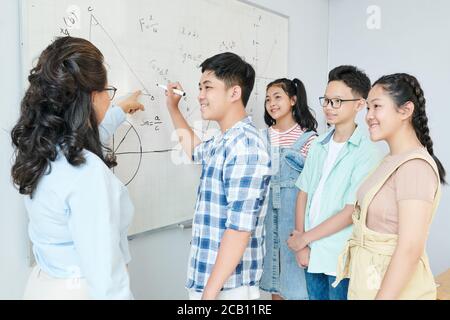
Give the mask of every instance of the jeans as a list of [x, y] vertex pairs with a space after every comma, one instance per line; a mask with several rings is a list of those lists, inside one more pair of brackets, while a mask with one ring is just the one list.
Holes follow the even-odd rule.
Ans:
[[306, 281], [308, 294], [310, 300], [347, 300], [347, 296], [349, 283], [349, 279], [343, 279], [336, 288], [332, 287], [332, 283], [336, 280], [336, 277], [327, 275], [323, 273], [313, 273], [305, 272]]

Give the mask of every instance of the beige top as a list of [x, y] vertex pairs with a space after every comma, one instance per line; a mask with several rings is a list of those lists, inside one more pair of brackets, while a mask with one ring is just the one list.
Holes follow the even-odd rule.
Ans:
[[[388, 179], [372, 200], [368, 208], [366, 224], [368, 228], [379, 233], [390, 234], [398, 234], [398, 202], [402, 200], [421, 200], [433, 203], [436, 193], [438, 185], [438, 178], [431, 165], [422, 159], [414, 159], [406, 162], [397, 169]], [[381, 179], [401, 161], [411, 153], [420, 153], [430, 158], [426, 148], [419, 148], [403, 154], [386, 156], [378, 167], [369, 178], [364, 181], [357, 193], [358, 202], [361, 203], [365, 194]]]

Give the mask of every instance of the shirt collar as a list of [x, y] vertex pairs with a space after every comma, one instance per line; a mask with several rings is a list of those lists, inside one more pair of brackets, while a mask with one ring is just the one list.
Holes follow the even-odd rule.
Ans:
[[[357, 125], [355, 130], [352, 135], [347, 142], [347, 144], [352, 144], [356, 146], [360, 146], [359, 145], [363, 136], [362, 131], [359, 125]], [[322, 146], [324, 146], [329, 143], [335, 132], [335, 129], [332, 129], [329, 133], [324, 136], [319, 142]]]
[[250, 116], [247, 116], [241, 120], [233, 125], [232, 127], [226, 130], [223, 134], [222, 138], [226, 140], [227, 139], [230, 137], [235, 130], [248, 125], [252, 125], [252, 120]]

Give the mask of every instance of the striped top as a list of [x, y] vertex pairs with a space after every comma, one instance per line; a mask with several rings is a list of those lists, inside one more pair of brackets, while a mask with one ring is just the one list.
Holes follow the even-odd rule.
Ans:
[[[288, 129], [287, 131], [281, 132], [276, 129], [272, 127], [269, 128], [270, 136], [271, 141], [272, 145], [283, 147], [289, 147], [293, 145], [302, 134], [306, 132], [306, 130], [302, 129], [299, 124], [295, 124], [292, 128]], [[317, 136], [313, 134], [308, 140], [305, 144], [300, 151], [301, 155], [306, 158], [311, 144]]]

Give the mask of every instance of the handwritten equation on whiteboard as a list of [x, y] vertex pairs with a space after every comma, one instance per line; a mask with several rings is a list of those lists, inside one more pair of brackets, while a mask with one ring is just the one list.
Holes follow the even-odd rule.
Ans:
[[[134, 233], [186, 220], [191, 217], [195, 203], [195, 193], [199, 173], [186, 165], [190, 159], [182, 159], [182, 154], [165, 102], [165, 91], [155, 85], [179, 81], [187, 95], [180, 100], [179, 108], [193, 130], [203, 141], [220, 132], [214, 122], [202, 120], [197, 99], [200, 74], [199, 67], [204, 60], [221, 52], [234, 52], [254, 66], [256, 73], [255, 85], [246, 109], [258, 128], [264, 128], [264, 105], [266, 85], [275, 79], [287, 76], [288, 20], [278, 15], [235, 0], [174, 0], [165, 2], [158, 0], [133, 0], [121, 1], [95, 0], [26, 0], [24, 8], [27, 14], [23, 20], [25, 33], [30, 41], [24, 56], [31, 63], [55, 36], [73, 36], [88, 39], [103, 53], [108, 74], [108, 84], [117, 87], [117, 100], [136, 90], [142, 90], [141, 100], [146, 110], [129, 116], [123, 126], [118, 129], [111, 142], [111, 146], [119, 164], [114, 170], [116, 175], [127, 185], [135, 205], [137, 217], [132, 229]], [[172, 201], [168, 194], [177, 194], [177, 201]], [[151, 202], [152, 213], [148, 210]]]

